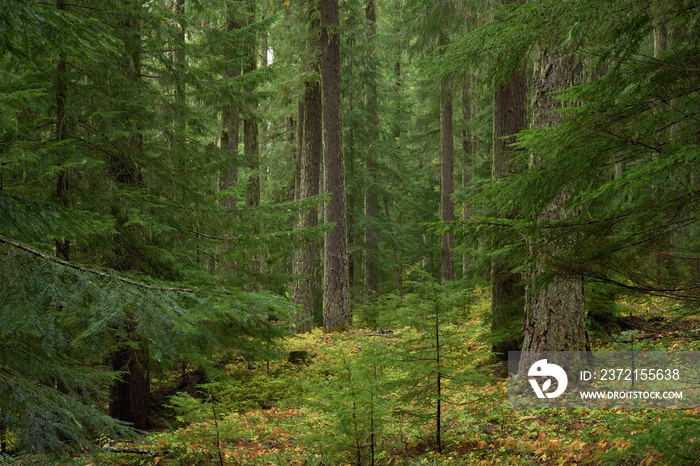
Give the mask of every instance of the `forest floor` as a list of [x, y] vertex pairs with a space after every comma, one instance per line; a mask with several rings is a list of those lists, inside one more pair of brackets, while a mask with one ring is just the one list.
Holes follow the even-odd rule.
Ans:
[[[411, 399], [411, 389], [395, 382], [412, 373], [398, 362], [387, 363], [382, 359], [411, 335], [408, 329], [374, 330], [359, 328], [336, 334], [314, 333], [291, 337], [285, 342], [286, 352], [297, 351], [303, 362], [294, 365], [285, 360], [256, 364], [240, 360], [226, 364], [219, 380], [170, 398], [171, 420], [138, 444], [110, 443], [108, 447], [122, 452], [106, 453], [103, 460], [111, 465], [144, 464], [175, 465], [457, 465], [587, 465], [614, 464], [618, 465], [699, 464], [700, 444], [699, 410], [645, 409], [559, 409], [517, 410], [509, 406], [502, 366], [488, 364], [488, 346], [482, 339], [487, 302], [473, 306], [470, 319], [450, 324], [454, 340], [463, 343], [450, 348], [449, 356], [461, 362], [447, 367], [442, 381], [441, 428], [441, 449], [436, 442], [436, 395], [428, 373], [423, 391]], [[700, 350], [700, 320], [672, 309], [661, 299], [628, 300], [624, 305], [630, 308], [627, 317], [606, 323], [592, 339], [593, 350]]]

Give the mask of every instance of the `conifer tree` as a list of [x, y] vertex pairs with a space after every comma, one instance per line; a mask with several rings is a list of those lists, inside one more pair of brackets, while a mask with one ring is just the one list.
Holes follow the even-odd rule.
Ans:
[[345, 180], [341, 96], [339, 9], [337, 0], [321, 0], [320, 12], [321, 38], [321, 62], [320, 66], [323, 109], [324, 175], [324, 187], [330, 198], [325, 207], [325, 222], [334, 224], [333, 228], [326, 233], [324, 246], [323, 315], [325, 332], [341, 329], [351, 324], [351, 317], [348, 272], [347, 230]]
[[[436, 2], [418, 2], [411, 5], [412, 27], [415, 38], [412, 42], [415, 49], [425, 53], [432, 53], [436, 48], [441, 54], [451, 41], [457, 30], [466, 24], [459, 20], [466, 15], [467, 8], [465, 2], [449, 0], [441, 0]], [[435, 85], [433, 91], [439, 107], [440, 139], [440, 179], [439, 218], [442, 223], [454, 222], [454, 112], [453, 108], [454, 86], [458, 74], [446, 73], [440, 76], [439, 88]], [[449, 231], [441, 234], [440, 259], [440, 275], [443, 282], [454, 280], [456, 276], [456, 264], [454, 255], [455, 239], [453, 231]]]
[[[499, 335], [492, 349], [499, 359], [506, 360], [509, 351], [518, 351], [521, 341], [522, 318], [523, 312], [523, 289], [521, 274], [512, 271], [516, 264], [512, 257], [500, 257], [493, 260], [491, 266], [491, 290], [492, 294], [491, 311], [491, 330]], [[494, 96], [494, 116], [492, 176], [495, 180], [520, 172], [514, 165], [514, 152], [515, 134], [524, 129], [527, 121], [526, 88], [527, 84], [524, 70], [518, 69], [503, 83], [497, 86]], [[513, 212], [509, 217], [514, 217], [517, 212]], [[498, 241], [496, 237], [492, 241]]]
[[[522, 350], [526, 352], [549, 351], [585, 351], [587, 344], [584, 321], [585, 314], [584, 309], [585, 300], [583, 278], [575, 274], [560, 272], [551, 273], [545, 264], [545, 256], [555, 252], [547, 250], [552, 246], [539, 246], [533, 245], [531, 253], [535, 256], [535, 264], [533, 270], [528, 271], [528, 281], [532, 284], [525, 299], [524, 338]], [[582, 66], [578, 57], [572, 57], [562, 45], [552, 42], [541, 47], [535, 60], [532, 89], [532, 116], [531, 127], [537, 129], [557, 126], [563, 121], [563, 116], [556, 111], [566, 104], [554, 96], [556, 92], [572, 87], [581, 82]], [[562, 190], [544, 210], [538, 220], [551, 222], [564, 219], [567, 215], [566, 202], [573, 193]], [[521, 367], [527, 367], [535, 361], [521, 358]], [[534, 153], [531, 164], [539, 164], [538, 155]]]
[[[65, 54], [60, 54], [57, 65], [55, 87], [56, 97], [56, 123], [55, 138], [59, 145], [70, 137], [69, 118], [67, 112], [68, 86], [67, 77], [67, 63]], [[56, 201], [68, 207], [69, 176], [66, 168], [61, 168], [57, 176], [56, 191]], [[56, 240], [56, 250], [57, 254], [67, 261], [70, 260], [70, 240]], [[56, 5], [57, 10], [61, 11], [66, 9], [65, 0], [57, 0]]]
[[[259, 206], [261, 201], [260, 149], [258, 117], [257, 112], [257, 105], [254, 101], [249, 103], [243, 119], [244, 149], [244, 155], [249, 171], [248, 181], [246, 185], [245, 200], [246, 207], [251, 208]], [[244, 73], [254, 73], [258, 67], [258, 59], [259, 33], [251, 31], [250, 36], [247, 40], [247, 61]], [[249, 29], [257, 20], [256, 0], [246, 0], [247, 12], [247, 25]], [[264, 272], [264, 251], [258, 251], [254, 253], [255, 259], [252, 270], [258, 275], [257, 281]], [[262, 225], [260, 225], [252, 233], [259, 236]], [[255, 90], [251, 85], [248, 90], [250, 94], [254, 94]]]
[[[300, 145], [301, 150], [298, 200], [310, 199], [319, 193], [320, 179], [320, 166], [322, 162], [323, 151], [322, 144], [322, 111], [320, 82], [314, 79], [306, 83], [302, 99], [303, 109], [300, 113], [304, 116], [299, 124], [303, 129], [302, 141]], [[302, 275], [292, 286], [292, 300], [302, 308], [301, 323], [296, 330], [300, 332], [308, 332], [312, 327], [317, 244], [315, 240], [309, 240], [300, 248], [295, 249], [292, 270], [293, 275]], [[317, 208], [314, 206], [306, 208], [300, 212], [297, 227], [306, 229], [316, 227], [318, 220]]]
[[[440, 204], [441, 220], [446, 223], [454, 222], [454, 202], [452, 198], [454, 191], [454, 132], [453, 109], [453, 90], [452, 77], [447, 77], [442, 82], [440, 86], [441, 146], [441, 177], [440, 190], [441, 200]], [[442, 235], [441, 276], [443, 282], [454, 280], [456, 276], [456, 266], [453, 252], [455, 244], [454, 233], [449, 232]]]
[[[321, 178], [321, 166], [323, 162], [322, 105], [321, 84], [318, 79], [320, 50], [320, 44], [314, 39], [318, 36], [312, 32], [310, 40], [311, 57], [302, 57], [310, 61], [309, 72], [304, 83], [304, 89], [299, 103], [298, 156], [295, 198], [300, 201], [314, 197], [319, 193]], [[295, 249], [292, 266], [292, 274], [301, 277], [292, 284], [292, 301], [301, 307], [301, 314], [298, 319], [297, 332], [308, 332], [312, 329], [316, 270], [317, 241], [308, 238], [302, 246]], [[296, 229], [308, 229], [316, 227], [318, 222], [317, 206], [310, 206], [303, 209], [299, 214], [296, 225]], [[319, 24], [317, 3], [307, 10], [311, 32], [317, 31]]]
[[[471, 180], [471, 175], [470, 171], [478, 151], [478, 146], [475, 126], [473, 119], [476, 112], [475, 109], [474, 97], [472, 94], [472, 73], [468, 72], [464, 79], [462, 87], [462, 115], [464, 126], [462, 130], [462, 150], [463, 152], [461, 164], [462, 168], [461, 173], [461, 182], [462, 192], [466, 191], [470, 184]], [[470, 262], [470, 255], [465, 252], [462, 256], [462, 277], [466, 279], [475, 268]], [[462, 221], [467, 222], [471, 216], [471, 210], [469, 202], [465, 200], [462, 203]]]
[[[110, 415], [116, 419], [131, 423], [138, 429], [145, 429], [149, 426], [150, 395], [147, 343], [135, 337], [135, 315], [127, 315], [125, 321], [125, 336], [111, 355], [111, 369], [124, 375], [113, 384], [110, 399]], [[124, 114], [124, 126], [136, 126], [137, 132], [124, 138], [116, 149], [108, 158], [108, 176], [113, 182], [131, 189], [143, 187], [143, 173], [138, 161], [144, 148], [140, 122], [132, 120], [132, 115], [139, 114], [131, 109]], [[136, 88], [141, 78], [141, 34], [138, 16], [140, 9], [138, 2], [129, 0], [126, 4], [132, 12], [122, 20], [125, 48], [120, 70], [129, 81], [126, 93]], [[127, 217], [119, 206], [124, 200], [116, 199], [114, 210], [117, 222], [116, 227], [118, 234], [114, 237], [113, 250], [114, 260], [111, 266], [120, 271], [138, 270], [142, 268], [138, 258], [138, 227], [128, 225]], [[124, 104], [135, 98], [127, 94], [122, 97]]]
[[365, 191], [365, 215], [367, 219], [367, 226], [365, 230], [365, 241], [367, 249], [365, 264], [365, 286], [366, 298], [375, 299], [379, 291], [379, 237], [377, 224], [379, 211], [379, 199], [378, 188], [380, 176], [377, 157], [378, 141], [378, 124], [377, 74], [375, 59], [377, 11], [374, 0], [367, 0], [365, 7], [365, 14], [368, 24], [367, 38], [368, 42], [367, 56], [368, 62], [368, 81], [366, 91], [365, 103], [369, 114], [369, 144], [365, 166], [369, 176], [368, 185]]
[[[240, 128], [240, 115], [238, 106], [236, 102], [230, 101], [224, 104], [221, 113], [221, 126], [220, 147], [224, 152], [227, 162], [219, 176], [219, 190], [223, 191], [238, 186], [238, 151]], [[242, 0], [227, 2], [227, 17], [225, 21], [226, 32], [235, 33], [242, 28], [238, 17], [239, 13], [236, 7]], [[226, 73], [227, 77], [233, 79], [240, 75], [241, 71], [236, 65], [236, 56], [228, 56], [224, 58], [229, 64], [229, 69]], [[228, 210], [234, 210], [238, 204], [235, 196], [228, 196], [220, 200], [221, 206]], [[231, 55], [237, 49], [230, 47]], [[228, 39], [233, 41], [233, 37]]]
[[[2, 84], [0, 131], [3, 135], [0, 182], [0, 246], [2, 250], [0, 316], [3, 340], [19, 343], [3, 347], [0, 362], [3, 368], [0, 402], [4, 428], [13, 433], [16, 452], [78, 452], [93, 448], [92, 441], [103, 433], [119, 439], [131, 432], [124, 423], [108, 418], [103, 411], [110, 391], [112, 415], [144, 427], [148, 425], [148, 371], [155, 372], [185, 358], [204, 366], [208, 356], [226, 348], [268, 346], [277, 329], [268, 319], [269, 308], [282, 318], [285, 311], [270, 295], [192, 286], [192, 282], [212, 278], [196, 266], [202, 238], [217, 228], [193, 235], [218, 209], [209, 187], [218, 166], [211, 159], [217, 152], [203, 150], [199, 143], [211, 135], [202, 129], [215, 127], [208, 109], [201, 110], [198, 99], [186, 99], [188, 86], [176, 100], [171, 96], [176, 71], [183, 84], [189, 80], [202, 84], [190, 72], [174, 65], [177, 57], [163, 46], [177, 43], [173, 34], [182, 32], [163, 19], [181, 15], [160, 2], [140, 10], [138, 2], [101, 2], [90, 9], [66, 4], [49, 5], [38, 2], [2, 2], [3, 11], [12, 11], [0, 29], [1, 57], [9, 82]], [[55, 203], [57, 173], [70, 173], [70, 181]], [[70, 262], [56, 257], [56, 242], [70, 244]], [[57, 126], [35, 125], [40, 120], [26, 117], [28, 108]], [[191, 31], [196, 39], [210, 31]], [[51, 191], [44, 190], [45, 180], [51, 180]], [[178, 43], [178, 50], [187, 51], [187, 44]], [[46, 148], [34, 141], [40, 134]], [[19, 124], [23, 132], [11, 138]], [[181, 281], [165, 284], [162, 279]]]

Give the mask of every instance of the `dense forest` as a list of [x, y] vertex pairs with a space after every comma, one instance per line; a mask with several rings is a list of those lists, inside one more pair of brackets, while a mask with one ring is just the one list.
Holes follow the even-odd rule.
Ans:
[[509, 409], [505, 383], [508, 351], [700, 350], [700, 4], [695, 0], [46, 0], [0, 0], [0, 464], [346, 464], [696, 464], [700, 459], [700, 408], [680, 410]]

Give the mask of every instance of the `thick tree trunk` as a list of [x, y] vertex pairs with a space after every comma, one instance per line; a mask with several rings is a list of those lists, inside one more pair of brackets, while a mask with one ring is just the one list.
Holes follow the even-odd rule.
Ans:
[[[122, 373], [122, 377], [115, 382], [111, 388], [110, 394], [109, 413], [112, 418], [131, 423], [138, 429], [145, 429], [149, 426], [150, 402], [149, 396], [150, 390], [148, 363], [149, 359], [145, 346], [135, 348], [127, 343], [113, 353], [110, 358], [110, 366], [113, 371]], [[133, 322], [129, 329], [129, 333], [134, 333]]]
[[349, 295], [345, 180], [343, 146], [343, 134], [341, 104], [341, 73], [338, 0], [321, 0], [321, 69], [323, 112], [324, 170], [325, 191], [331, 195], [325, 209], [325, 221], [334, 224], [333, 229], [326, 233], [324, 249], [324, 286], [323, 307], [324, 331], [328, 332], [344, 328], [351, 325], [351, 315]]
[[654, 30], [654, 59], [660, 59], [667, 49], [669, 34], [664, 13], [664, 6], [665, 2], [661, 0], [651, 0], [651, 9], [650, 13]]
[[[440, 93], [441, 121], [441, 218], [442, 222], [454, 222], [454, 204], [452, 197], [454, 190], [454, 138], [453, 115], [453, 102], [452, 81], [450, 77], [441, 82]], [[442, 282], [451, 281], [456, 278], [456, 266], [453, 254], [455, 243], [454, 233], [447, 233], [442, 235], [441, 274]]]
[[365, 292], [366, 298], [371, 299], [375, 298], [379, 291], [379, 236], [377, 227], [379, 206], [378, 193], [378, 187], [380, 175], [376, 151], [378, 119], [377, 83], [374, 77], [374, 40], [376, 33], [376, 6], [374, 0], [367, 0], [365, 11], [368, 24], [368, 59], [370, 75], [367, 87], [366, 104], [367, 111], [369, 115], [370, 139], [367, 143], [368, 147], [366, 162], [366, 169], [369, 175], [368, 184], [365, 194], [365, 214], [367, 218], [367, 226], [365, 230], [365, 241], [367, 250], [365, 264]]
[[[298, 200], [305, 199], [317, 195], [319, 190], [320, 167], [323, 155], [322, 132], [321, 89], [320, 82], [306, 82], [303, 98], [303, 109], [299, 113], [304, 118], [300, 125], [304, 128], [298, 132], [304, 138], [300, 147], [301, 153], [299, 168], [299, 179]], [[313, 321], [313, 314], [316, 254], [317, 246], [316, 241], [308, 241], [294, 251], [292, 270], [293, 275], [302, 275], [300, 279], [294, 282], [292, 286], [292, 301], [300, 307], [302, 312], [297, 320], [296, 333], [311, 332]], [[301, 212], [297, 224], [297, 228], [312, 228], [316, 226], [318, 221], [318, 210], [314, 207]]]
[[[492, 295], [491, 318], [491, 331], [499, 335], [499, 341], [493, 345], [492, 350], [498, 359], [503, 360], [507, 359], [507, 352], [519, 350], [521, 342], [522, 319], [524, 310], [522, 278], [520, 273], [513, 273], [512, 269], [517, 265], [507, 258], [502, 257], [493, 260], [491, 266], [491, 283]], [[515, 73], [508, 81], [497, 88], [494, 97], [493, 163], [492, 168], [493, 179], [500, 179], [519, 172], [512, 165], [516, 152], [509, 146], [515, 142], [515, 134], [525, 128], [527, 115], [526, 96], [526, 77], [524, 73]], [[497, 238], [493, 238], [494, 246], [499, 246]], [[511, 217], [516, 213], [512, 212]]]
[[[551, 270], [543, 259], [554, 252], [545, 247], [530, 251], [537, 264], [528, 273], [531, 285], [526, 291], [523, 351], [533, 352], [540, 351], [586, 351], [587, 341], [584, 323], [584, 282], [581, 276], [566, 274]], [[566, 50], [544, 48], [539, 51], [535, 64], [532, 92], [532, 128], [552, 127], [560, 123], [563, 118], [556, 110], [564, 106], [552, 93], [572, 86], [580, 82], [582, 69], [580, 62], [575, 58], [568, 56]], [[539, 221], [551, 221], [562, 220], [565, 215], [565, 201], [571, 193], [562, 192], [550, 204], [540, 216]], [[526, 369], [534, 362], [527, 357], [522, 357], [520, 363], [521, 369]], [[571, 364], [582, 364], [586, 361], [582, 357], [580, 361], [570, 361]], [[535, 156], [531, 163], [540, 163]]]

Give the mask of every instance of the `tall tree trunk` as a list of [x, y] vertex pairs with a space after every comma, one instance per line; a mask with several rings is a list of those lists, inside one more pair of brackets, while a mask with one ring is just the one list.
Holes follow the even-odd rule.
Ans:
[[333, 228], [326, 233], [324, 249], [324, 285], [323, 308], [324, 331], [328, 332], [348, 327], [351, 323], [351, 315], [349, 295], [345, 179], [343, 145], [343, 134], [341, 106], [341, 72], [338, 0], [321, 0], [321, 68], [323, 115], [324, 167], [324, 179], [325, 191], [331, 195], [325, 207], [325, 222], [334, 224]]
[[[475, 151], [475, 146], [471, 128], [471, 121], [473, 113], [473, 104], [471, 96], [471, 80], [473, 79], [469, 75], [464, 78], [462, 89], [462, 115], [465, 126], [462, 132], [462, 147], [463, 151], [462, 162], [462, 189], [466, 190], [471, 180], [469, 171], [474, 159]], [[468, 253], [462, 254], [462, 277], [465, 278], [469, 275], [469, 265], [470, 257]], [[466, 222], [470, 218], [471, 214], [468, 202], [464, 201], [462, 204], [462, 220]]]
[[[521, 343], [522, 318], [524, 310], [522, 278], [521, 274], [512, 272], [516, 265], [513, 260], [506, 257], [500, 257], [493, 260], [491, 266], [491, 288], [492, 292], [491, 315], [491, 331], [499, 336], [499, 340], [493, 345], [492, 350], [498, 360], [506, 360], [508, 351], [518, 351]], [[500, 179], [519, 172], [512, 164], [517, 151], [509, 146], [515, 142], [515, 134], [525, 128], [527, 116], [526, 95], [526, 77], [524, 73], [519, 72], [511, 76], [508, 81], [497, 88], [494, 97], [493, 159], [492, 172], [493, 179]], [[493, 237], [494, 246], [499, 247], [498, 239]], [[516, 213], [512, 211], [509, 217], [513, 217]]]
[[666, 51], [668, 45], [669, 33], [666, 22], [664, 7], [665, 2], [661, 0], [651, 0], [651, 17], [654, 29], [653, 35], [654, 35], [654, 59], [660, 59]]
[[367, 226], [365, 230], [365, 241], [367, 250], [365, 264], [365, 290], [366, 298], [371, 299], [375, 298], [379, 291], [379, 249], [378, 242], [379, 238], [377, 224], [378, 220], [379, 202], [377, 193], [380, 175], [376, 151], [378, 134], [377, 135], [378, 119], [377, 83], [375, 77], [375, 60], [376, 12], [376, 6], [374, 0], [367, 0], [365, 11], [368, 24], [368, 70], [370, 76], [366, 91], [366, 107], [369, 117], [370, 140], [366, 142], [367, 148], [366, 168], [369, 175], [368, 185], [365, 191], [365, 214], [367, 218]]
[[[235, 101], [224, 102], [221, 111], [221, 122], [220, 149], [224, 152], [225, 162], [224, 167], [219, 173], [219, 191], [225, 191], [238, 185], [238, 174], [239, 155], [238, 151], [240, 132], [240, 117], [238, 105]], [[234, 6], [229, 3], [228, 14], [225, 27], [227, 34], [239, 30], [242, 26]], [[227, 211], [232, 211], [237, 208], [238, 200], [236, 196], [221, 197], [218, 204]], [[241, 75], [241, 69], [235, 67], [226, 71], [227, 79], [233, 79]], [[234, 268], [231, 261], [223, 260], [220, 265], [222, 266], [219, 273], [226, 273]], [[221, 245], [219, 253], [225, 256], [232, 246], [226, 242]], [[235, 62], [237, 57], [228, 55], [225, 59], [231, 62]], [[237, 0], [232, 3], [241, 3], [243, 0]]]
[[[654, 45], [654, 58], [661, 61], [667, 50], [671, 44], [671, 36], [667, 22], [668, 14], [666, 6], [667, 3], [660, 0], [652, 0], [650, 13], [653, 27]], [[662, 282], [667, 279], [667, 274], [673, 267], [673, 261], [669, 252], [673, 250], [672, 243], [672, 236], [669, 232], [659, 236], [654, 246], [655, 252], [655, 269], [654, 273], [658, 281]], [[676, 125], [670, 125], [660, 132], [659, 136], [673, 140], [673, 131]], [[669, 103], [666, 99], [661, 99], [656, 104], [657, 112], [664, 113], [668, 111]], [[663, 187], [659, 186], [657, 188], [658, 192], [657, 197], [663, 197]]]
[[[440, 91], [441, 125], [441, 218], [442, 222], [454, 222], [454, 204], [452, 197], [454, 190], [454, 138], [453, 115], [453, 99], [452, 78], [446, 78], [441, 84]], [[442, 235], [441, 276], [442, 282], [453, 281], [456, 277], [456, 266], [453, 254], [455, 239], [453, 233], [446, 233]]]
[[[317, 195], [319, 190], [320, 166], [323, 158], [321, 87], [318, 81], [306, 82], [303, 98], [303, 128], [300, 132], [303, 136], [301, 147], [299, 195], [297, 199], [305, 199]], [[297, 321], [296, 333], [311, 332], [313, 321], [313, 313], [316, 255], [317, 246], [315, 241], [308, 241], [294, 251], [294, 258], [292, 266], [292, 274], [303, 276], [292, 284], [292, 301], [300, 307], [302, 312]], [[316, 226], [318, 221], [318, 210], [314, 207], [301, 212], [297, 224], [297, 228], [312, 228]]]
[[295, 168], [294, 193], [294, 199], [301, 199], [301, 180], [302, 158], [304, 135], [304, 97], [302, 96], [299, 100], [297, 106], [296, 150], [295, 156], [296, 162]]
[[[185, 8], [185, 0], [175, 0], [173, 6], [173, 11], [177, 17], [178, 23], [178, 43], [173, 54], [174, 56], [174, 60], [182, 72], [184, 70], [186, 63], [186, 57], [184, 48], [186, 35], [186, 26], [184, 18]], [[176, 78], [175, 97], [175, 101], [178, 107], [185, 105], [185, 83], [178, 77]]]
[[[526, 289], [523, 351], [531, 352], [540, 351], [586, 351], [587, 341], [584, 323], [584, 282], [581, 276], [563, 273], [551, 270], [544, 260], [546, 256], [558, 252], [551, 250], [547, 245], [530, 251], [537, 264], [528, 272], [530, 288]], [[531, 125], [532, 129], [552, 127], [562, 122], [563, 116], [556, 110], [564, 106], [552, 93], [572, 86], [580, 82], [582, 67], [577, 58], [569, 56], [566, 50], [558, 49], [553, 46], [539, 50], [535, 63], [532, 93], [532, 116]], [[561, 192], [550, 204], [540, 216], [539, 221], [553, 221], [565, 219], [565, 203], [571, 193]], [[526, 370], [534, 361], [527, 357], [522, 357], [520, 363], [521, 370]], [[580, 361], [570, 361], [570, 364], [582, 364], [586, 361], [582, 357]], [[532, 164], [540, 163], [536, 157], [532, 157]]]
[[[350, 190], [347, 194], [347, 229], [348, 257], [348, 275], [349, 287], [352, 294], [356, 281], [356, 275], [358, 271], [362, 269], [361, 257], [356, 257], [357, 248], [355, 239], [356, 212], [358, 211], [357, 204], [357, 194], [356, 190]], [[345, 156], [345, 163], [347, 171], [347, 175], [352, 181], [356, 176], [355, 164], [357, 157], [355, 132], [356, 128], [356, 121], [351, 121], [348, 126], [347, 137], [344, 141], [344, 145], [347, 149]], [[355, 97], [354, 86], [349, 86], [347, 94], [348, 109], [351, 114], [355, 111]], [[347, 61], [347, 66], [345, 70], [345, 76], [349, 82], [353, 82], [354, 72], [354, 62], [352, 59]], [[355, 46], [355, 39], [351, 38], [348, 45], [351, 48]]]
[[[305, 83], [304, 92], [298, 103], [297, 112], [297, 129], [296, 166], [294, 198], [299, 201], [316, 195], [320, 192], [321, 167], [323, 159], [322, 113], [321, 85], [317, 79]], [[317, 276], [316, 263], [318, 248], [317, 240], [306, 242], [294, 251], [292, 263], [292, 275], [302, 277], [291, 284], [291, 301], [297, 305], [301, 312], [296, 317], [292, 330], [298, 333], [310, 332], [313, 327], [313, 313]], [[300, 212], [295, 225], [295, 229], [316, 227], [320, 219], [317, 206]], [[311, 67], [317, 76], [319, 72], [320, 43], [313, 43], [311, 56]], [[309, 22], [312, 29], [319, 28], [318, 4], [314, 1], [308, 11]]]
[[[112, 370], [123, 373], [111, 388], [109, 408], [110, 416], [120, 420], [132, 423], [136, 429], [147, 429], [150, 410], [150, 394], [148, 365], [149, 360], [146, 342], [137, 335], [135, 318], [127, 312], [125, 329], [126, 340], [111, 354], [110, 361]], [[131, 187], [142, 186], [143, 176], [137, 160], [143, 151], [143, 138], [138, 130], [133, 135], [127, 137], [119, 151], [111, 154], [108, 161], [108, 173], [112, 181]], [[124, 212], [115, 205], [113, 212], [116, 219], [116, 229], [118, 233], [115, 237], [113, 247], [115, 260], [111, 266], [118, 270], [140, 270], [141, 266], [138, 250], [138, 242], [141, 236], [135, 226], [126, 226], [127, 219]], [[129, 10], [134, 16], [128, 16], [122, 21], [126, 37], [126, 48], [122, 65], [124, 74], [132, 81], [132, 86], [136, 88], [141, 75], [140, 28], [138, 18], [139, 2], [128, 1]], [[126, 112], [126, 127], [140, 127], [139, 121], [132, 122], [132, 113], [137, 113], [137, 108], [132, 112]]]
[[[67, 89], [68, 85], [66, 76], [67, 68], [67, 62], [64, 54], [61, 53], [57, 65], [57, 70], [55, 87], [56, 91], [56, 128], [55, 133], [56, 141], [63, 141], [68, 139], [69, 135], [67, 111]], [[67, 193], [69, 188], [68, 175], [65, 169], [61, 169], [58, 173], [56, 187], [56, 200], [64, 206], [68, 205]], [[57, 255], [61, 256], [66, 261], [70, 260], [70, 241], [57, 239], [55, 241]], [[65, 0], [57, 0], [56, 6], [58, 10], [66, 10]]]
[[[243, 121], [244, 145], [244, 156], [250, 171], [248, 183], [246, 187], [245, 199], [247, 207], [254, 207], [260, 205], [260, 178], [259, 167], [260, 163], [259, 136], [259, 128], [258, 123], [255, 118], [256, 105], [250, 104]], [[250, 39], [248, 46], [248, 61], [245, 73], [251, 73], [257, 71], [258, 43], [257, 36]], [[256, 14], [255, 0], [248, 0], [247, 4], [248, 8], [248, 25], [252, 24], [255, 20]], [[251, 88], [247, 91], [252, 92], [255, 90]]]
[[[222, 128], [220, 142], [220, 146], [222, 150], [226, 151], [226, 157], [228, 161], [226, 168], [219, 173], [219, 190], [222, 191], [237, 186], [238, 182], [238, 152], [240, 121], [238, 108], [235, 103], [228, 103], [224, 105], [222, 113]], [[234, 196], [220, 199], [219, 204], [226, 209], [231, 210], [236, 208], [238, 199]], [[236, 69], [231, 73], [236, 73]]]
[[[246, 186], [245, 199], [246, 207], [256, 207], [260, 205], [261, 193], [260, 153], [259, 132], [259, 126], [255, 116], [257, 105], [250, 104], [243, 121], [244, 145], [244, 155], [249, 171], [248, 182]], [[265, 260], [263, 251], [254, 251], [253, 272], [259, 276], [253, 281], [258, 283], [251, 286], [251, 289], [260, 289], [262, 285], [258, 282], [265, 271]], [[257, 70], [257, 65], [259, 42], [256, 35], [248, 45], [248, 63], [245, 72], [251, 73]], [[256, 11], [255, 0], [248, 0], [248, 24], [252, 24], [255, 20], [257, 12]], [[252, 234], [260, 234], [263, 225], [258, 225]], [[253, 93], [252, 87], [249, 92]]]
[[[393, 254], [395, 265], [395, 272], [397, 287], [397, 292], [400, 297], [403, 297], [403, 269], [401, 259], [396, 242], [392, 240], [392, 246]], [[383, 199], [384, 200], [385, 214], [386, 222], [391, 225], [392, 223], [389, 205], [389, 201], [385, 195]]]
[[[402, 119], [401, 104], [402, 80], [401, 71], [400, 50], [399, 52], [399, 59], [395, 62], [393, 67], [394, 81], [393, 91], [395, 95], [394, 99], [398, 104], [394, 116], [394, 124], [392, 128], [392, 135], [397, 143], [397, 148], [400, 148], [400, 139], [402, 126], [401, 123]], [[395, 263], [395, 271], [398, 295], [403, 297], [403, 269], [397, 243], [393, 237], [391, 241]], [[386, 192], [384, 195], [385, 217], [388, 225], [394, 225], [391, 219], [389, 201]]]

